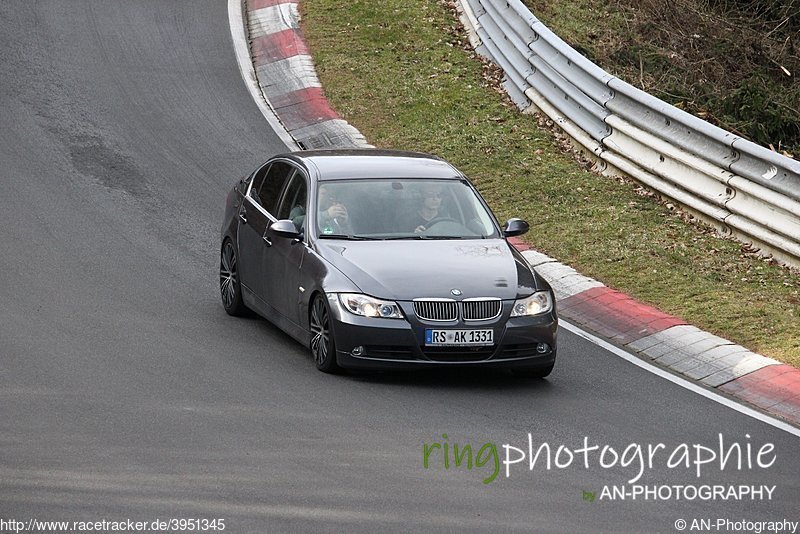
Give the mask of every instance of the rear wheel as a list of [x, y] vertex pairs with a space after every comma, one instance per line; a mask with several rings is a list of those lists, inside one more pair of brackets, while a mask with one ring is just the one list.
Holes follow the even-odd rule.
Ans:
[[229, 315], [236, 316], [245, 316], [249, 314], [249, 311], [243, 302], [242, 297], [240, 280], [238, 270], [238, 263], [236, 251], [231, 240], [226, 240], [223, 245], [221, 252], [220, 263], [220, 293], [223, 306], [225, 310]]
[[336, 361], [336, 352], [331, 323], [329, 310], [327, 304], [322, 296], [317, 295], [312, 303], [310, 319], [311, 339], [310, 348], [312, 356], [316, 365], [319, 370], [328, 373], [335, 373], [341, 370]]

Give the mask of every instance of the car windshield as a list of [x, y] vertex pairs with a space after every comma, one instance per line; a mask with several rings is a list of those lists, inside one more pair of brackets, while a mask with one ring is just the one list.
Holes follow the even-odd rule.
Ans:
[[498, 237], [499, 233], [493, 218], [479, 198], [476, 191], [465, 181], [456, 180], [394, 179], [359, 179], [320, 183], [318, 190], [316, 211], [318, 236], [324, 238], [375, 239], [477, 239]]

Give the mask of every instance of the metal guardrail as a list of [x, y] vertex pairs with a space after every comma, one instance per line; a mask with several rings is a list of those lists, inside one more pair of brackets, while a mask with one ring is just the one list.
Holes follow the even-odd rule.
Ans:
[[600, 169], [608, 174], [624, 173], [714, 225], [725, 234], [730, 234], [787, 264], [800, 267], [800, 163], [719, 128], [660, 100], [607, 73], [573, 49], [538, 20], [520, 0], [458, 0], [459, 10], [475, 50], [499, 65], [505, 73], [504, 88], [521, 109], [533, 106], [547, 115], [569, 135], [593, 155]]

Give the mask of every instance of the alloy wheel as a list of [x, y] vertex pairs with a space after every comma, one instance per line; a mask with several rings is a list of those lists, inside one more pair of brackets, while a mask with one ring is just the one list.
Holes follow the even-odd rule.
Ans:
[[220, 257], [220, 273], [219, 275], [220, 293], [225, 312], [232, 316], [243, 317], [247, 317], [252, 315], [252, 313], [245, 304], [243, 300], [241, 280], [238, 270], [237, 250], [233, 243], [230, 239], [226, 239], [223, 244]]
[[310, 325], [312, 337], [311, 342], [311, 351], [317, 367], [321, 367], [325, 365], [329, 357], [330, 343], [330, 322], [327, 308], [321, 297], [317, 297], [314, 301], [311, 313], [311, 318]]
[[238, 282], [237, 260], [235, 251], [231, 242], [227, 241], [223, 249], [220, 262], [220, 290], [223, 303], [225, 308], [229, 310], [233, 308], [237, 298]]

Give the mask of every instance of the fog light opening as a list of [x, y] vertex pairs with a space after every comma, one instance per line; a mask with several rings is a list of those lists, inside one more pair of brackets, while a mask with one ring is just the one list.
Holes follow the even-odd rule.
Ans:
[[550, 349], [549, 345], [545, 343], [538, 343], [536, 346], [536, 350], [538, 354], [543, 354], [549, 351]]
[[363, 355], [364, 351], [364, 347], [362, 346], [357, 346], [351, 351], [351, 355], [354, 356], [359, 356]]

